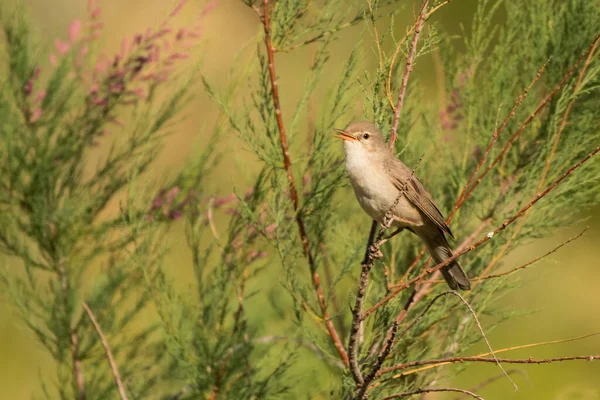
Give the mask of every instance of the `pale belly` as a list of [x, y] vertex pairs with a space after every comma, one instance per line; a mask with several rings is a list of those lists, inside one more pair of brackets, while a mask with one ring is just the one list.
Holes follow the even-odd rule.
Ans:
[[[390, 180], [386, 175], [372, 174], [368, 175], [358, 174], [354, 174], [354, 176], [350, 175], [350, 179], [353, 186], [356, 197], [363, 210], [372, 218], [381, 224], [384, 217], [393, 205], [400, 193]], [[393, 226], [398, 227], [418, 227], [423, 225], [423, 219], [421, 214], [417, 208], [402, 194], [393, 211], [394, 221]]]

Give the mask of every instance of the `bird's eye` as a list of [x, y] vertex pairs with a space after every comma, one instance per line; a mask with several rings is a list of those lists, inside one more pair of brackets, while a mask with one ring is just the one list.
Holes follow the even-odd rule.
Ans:
[[363, 135], [363, 137], [364, 139], [368, 139], [370, 136], [370, 134], [365, 132]]

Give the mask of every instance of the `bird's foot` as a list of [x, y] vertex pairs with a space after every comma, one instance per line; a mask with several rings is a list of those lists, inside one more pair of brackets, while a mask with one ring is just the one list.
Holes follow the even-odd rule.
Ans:
[[378, 245], [372, 244], [369, 249], [370, 257], [373, 259], [379, 259], [383, 258], [383, 254], [380, 249]]

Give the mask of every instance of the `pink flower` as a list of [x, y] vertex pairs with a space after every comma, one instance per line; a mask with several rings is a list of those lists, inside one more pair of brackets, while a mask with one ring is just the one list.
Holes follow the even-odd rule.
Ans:
[[31, 94], [33, 87], [33, 80], [31, 79], [25, 84], [24, 88], [24, 92], [26, 96], [29, 96]]
[[168, 58], [174, 60], [181, 59], [185, 59], [189, 58], [189, 54], [185, 53], [174, 53]]
[[215, 0], [211, 0], [210, 2], [206, 4], [206, 5], [201, 12], [201, 15], [202, 17], [209, 13], [210, 11], [216, 7], [216, 2]]
[[125, 124], [122, 120], [115, 118], [113, 118], [109, 121], [113, 123], [114, 123], [119, 126], [125, 126]]
[[39, 108], [35, 110], [34, 110], [30, 117], [30, 123], [33, 123], [40, 119], [40, 118], [42, 114], [42, 110], [43, 109]]
[[146, 97], [146, 91], [143, 87], [139, 87], [135, 89], [134, 89], [133, 93], [138, 97], [141, 99], [145, 99]]
[[42, 91], [38, 93], [34, 100], [35, 103], [40, 103], [44, 99], [46, 95], [46, 91]]
[[71, 43], [73, 43], [79, 38], [81, 31], [81, 29], [82, 25], [80, 20], [74, 20], [70, 26], [69, 31], [69, 36]]
[[181, 0], [177, 5], [174, 10], [170, 13], [169, 17], [174, 17], [181, 9], [187, 2], [189, 0]]
[[55, 42], [55, 46], [60, 55], [64, 55], [67, 53], [70, 47], [67, 43], [65, 43], [58, 39], [56, 39]]
[[171, 220], [177, 220], [181, 218], [182, 214], [181, 210], [173, 210], [169, 212], [169, 215], [168, 215]]
[[152, 201], [151, 205], [152, 209], [157, 209], [162, 207], [164, 201], [164, 197], [165, 191], [163, 188], [159, 193]]
[[167, 204], [171, 204], [175, 198], [178, 194], [180, 190], [178, 186], [176, 186], [172, 188], [167, 195]]
[[98, 6], [97, 8], [93, 9], [91, 13], [90, 12], [90, 17], [93, 19], [95, 19], [101, 15], [102, 11]]
[[123, 39], [122, 43], [121, 44], [121, 49], [119, 55], [119, 56], [121, 59], [124, 58], [127, 53], [127, 39]]

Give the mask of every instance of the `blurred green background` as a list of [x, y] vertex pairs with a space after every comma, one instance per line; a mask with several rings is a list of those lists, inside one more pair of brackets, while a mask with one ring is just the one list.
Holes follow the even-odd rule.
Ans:
[[[584, 236], [541, 262], [515, 276], [520, 286], [501, 299], [500, 304], [521, 311], [533, 312], [510, 320], [491, 332], [489, 338], [494, 349], [572, 337], [600, 331], [600, 296], [598, 290], [600, 279], [600, 208], [581, 214], [582, 222], [556, 233], [554, 237], [538, 241], [518, 250], [505, 258], [502, 268], [509, 269], [547, 251], [588, 225], [589, 229]], [[487, 399], [600, 399], [600, 362], [566, 362], [549, 365], [516, 366], [525, 373], [513, 376], [521, 390], [514, 392], [507, 379], [499, 379], [480, 393]], [[0, 390], [4, 399], [27, 399], [41, 392], [38, 376], [52, 377], [54, 367], [50, 358], [12, 311], [9, 303], [3, 300], [0, 304]], [[204, 19], [203, 42], [196, 51], [202, 58], [202, 71], [217, 83], [223, 83], [236, 54], [244, 48], [254, 51], [253, 44], [261, 28], [255, 14], [238, 0], [218, 0], [216, 8]], [[175, 1], [155, 0], [105, 0], [101, 2], [105, 24], [102, 46], [107, 55], [117, 51], [123, 38], [157, 25], [174, 6]], [[203, 141], [217, 115], [217, 109], [199, 87], [199, 94], [188, 110], [187, 117], [176, 132], [168, 138], [164, 150], [153, 169], [157, 179], [173, 174]], [[75, 19], [86, 19], [86, 0], [3, 0], [1, 3], [23, 1], [29, 10], [32, 24], [37, 30], [41, 44], [51, 46], [54, 38], [66, 38], [69, 23]], [[302, 88], [304, 75], [314, 51], [309, 47], [291, 53], [278, 55], [278, 71], [284, 111], [294, 106]], [[216, 193], [229, 193], [234, 183], [242, 183], [246, 174], [253, 161], [240, 143], [233, 139], [224, 144], [238, 161], [225, 164], [211, 182]], [[600, 354], [600, 335], [585, 340], [505, 353], [505, 357], [558, 357], [562, 356]], [[436, 14], [435, 18], [452, 34], [460, 34], [460, 23], [468, 29], [477, 0], [456, 0]], [[339, 34], [332, 48], [332, 60], [338, 55], [343, 61], [359, 39], [365, 42], [363, 66], [367, 68], [374, 63], [370, 49], [370, 36], [360, 24]], [[500, 371], [492, 364], [473, 364], [457, 377], [452, 377], [458, 387], [471, 388]], [[426, 57], [417, 66], [415, 72], [431, 97], [437, 95], [432, 58]], [[190, 1], [182, 18], [193, 18], [205, 5], [206, 1]], [[408, 6], [396, 21], [398, 32], [413, 19], [413, 12]], [[187, 275], [185, 252], [173, 251], [174, 263]], [[174, 229], [172, 241], [180, 251], [184, 245], [182, 229]], [[325, 78], [337, 72], [331, 67], [325, 71]], [[482, 345], [473, 353], [486, 352]], [[446, 398], [429, 394], [428, 398]], [[501, 11], [496, 22], [502, 23]]]

